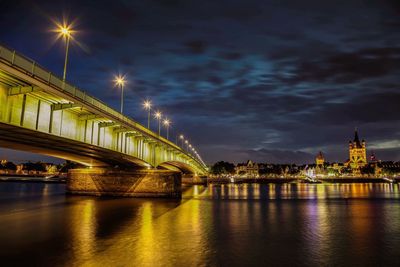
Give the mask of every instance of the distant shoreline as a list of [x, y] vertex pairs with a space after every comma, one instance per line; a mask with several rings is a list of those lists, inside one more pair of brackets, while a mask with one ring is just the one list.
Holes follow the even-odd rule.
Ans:
[[38, 183], [66, 183], [66, 179], [64, 178], [46, 178], [46, 176], [41, 176], [21, 175], [1, 175], [0, 178], [0, 182], [19, 182]]
[[[228, 178], [209, 178], [206, 183], [215, 184], [225, 184], [232, 183], [236, 184], [245, 183], [247, 184], [250, 183], [267, 184], [272, 183], [276, 184], [289, 183], [308, 183], [304, 179], [300, 178], [232, 178], [234, 179]], [[343, 178], [318, 178], [317, 180], [321, 183], [390, 183], [382, 178], [375, 178], [353, 177], [345, 177]], [[400, 178], [395, 178], [393, 182], [400, 182]]]
[[[270, 184], [297, 183], [310, 183], [301, 178], [209, 178], [201, 184]], [[55, 177], [47, 178], [44, 176], [18, 175], [0, 175], [0, 182], [17, 182], [40, 183], [66, 183], [66, 178], [61, 178]], [[383, 178], [375, 178], [353, 177], [345, 177], [343, 178], [318, 178], [318, 183], [344, 184], [345, 183], [391, 183]], [[393, 179], [393, 183], [400, 183], [400, 176]]]

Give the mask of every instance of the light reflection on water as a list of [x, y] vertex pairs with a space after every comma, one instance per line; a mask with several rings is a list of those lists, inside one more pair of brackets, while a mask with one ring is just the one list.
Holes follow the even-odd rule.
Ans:
[[262, 185], [256, 184], [195, 186], [185, 189], [182, 200], [153, 199], [103, 198], [64, 195], [64, 185], [0, 183], [0, 256], [4, 265], [87, 266], [257, 266], [263, 265], [312, 266], [362, 266], [399, 265], [400, 253], [400, 201], [399, 185], [385, 184], [270, 184]]
[[317, 184], [295, 183], [287, 183], [285, 184], [240, 184], [210, 185], [209, 191], [211, 196], [215, 198], [230, 199], [314, 199], [331, 199], [338, 198], [342, 199], [355, 198], [399, 198], [399, 184], [381, 183], [364, 183], [342, 184]]

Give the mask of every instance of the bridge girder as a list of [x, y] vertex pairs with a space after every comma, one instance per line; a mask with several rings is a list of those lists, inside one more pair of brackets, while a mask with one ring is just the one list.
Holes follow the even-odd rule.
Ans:
[[[25, 135], [21, 140], [21, 144], [32, 136], [39, 135], [44, 138], [42, 142], [35, 137], [38, 147], [31, 146], [32, 150], [49, 154], [44, 150], [40, 149], [40, 145], [48, 139], [58, 137], [58, 141], [47, 147], [51, 154], [58, 156], [53, 152], [59, 149], [64, 158], [74, 156], [72, 151], [65, 153], [64, 149], [70, 149], [64, 143], [70, 145], [70, 141], [79, 142], [74, 144], [78, 147], [90, 147], [91, 151], [105, 150], [115, 159], [116, 155], [120, 155], [120, 161], [124, 158], [136, 157], [138, 161], [150, 163], [154, 166], [163, 160], [179, 160], [186, 164], [192, 164], [194, 168], [202, 169], [201, 163], [193, 160], [191, 156], [176, 145], [129, 118], [119, 113], [100, 101], [62, 80], [28, 59], [0, 45], [0, 123], [17, 127], [23, 130], [31, 130], [30, 135]], [[18, 141], [12, 140], [10, 135], [0, 136], [0, 141], [17, 147]], [[95, 152], [85, 152], [87, 157], [97, 157]], [[107, 158], [107, 153], [101, 155]], [[115, 131], [111, 127], [115, 127]]]
[[63, 110], [75, 108], [82, 108], [82, 106], [74, 103], [56, 103], [58, 104], [53, 104], [51, 108], [52, 108], [53, 111]]
[[11, 96], [24, 94], [28, 94], [29, 93], [42, 91], [44, 90], [37, 86], [18, 86], [16, 87], [10, 87], [8, 90], [8, 95]]

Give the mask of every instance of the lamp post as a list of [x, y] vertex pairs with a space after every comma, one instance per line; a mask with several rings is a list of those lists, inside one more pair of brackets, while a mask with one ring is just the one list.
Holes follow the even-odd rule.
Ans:
[[162, 113], [159, 111], [158, 110], [155, 114], [155, 117], [158, 121], [158, 135], [160, 135], [161, 129], [161, 123]]
[[185, 140], [186, 148], [187, 153], [188, 151], [188, 147], [189, 143], [188, 140]]
[[169, 127], [171, 122], [166, 118], [163, 122], [164, 126], [166, 127], [166, 131], [167, 135], [166, 136], [168, 141], [169, 139]]
[[57, 31], [60, 35], [64, 37], [66, 42], [66, 47], [65, 58], [63, 74], [63, 81], [65, 81], [66, 77], [66, 73], [68, 61], [68, 59], [69, 45], [72, 32], [70, 29], [71, 28], [67, 25], [59, 25], [59, 27]]
[[116, 86], [121, 88], [121, 106], [120, 110], [121, 114], [123, 113], [123, 109], [124, 95], [124, 89], [125, 79], [124, 77], [119, 75], [120, 76], [116, 76], [114, 81]]
[[179, 137], [180, 140], [181, 138], [181, 148], [183, 148], [184, 144], [184, 136], [181, 134]]
[[148, 127], [146, 128], [150, 129], [150, 121], [151, 107], [152, 105], [150, 101], [148, 100], [146, 100], [143, 104], [144, 107], [147, 111], [148, 109]]

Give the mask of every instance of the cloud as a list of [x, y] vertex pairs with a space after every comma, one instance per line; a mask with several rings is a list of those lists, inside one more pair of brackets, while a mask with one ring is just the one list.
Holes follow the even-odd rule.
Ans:
[[[64, 3], [44, 0], [37, 2], [27, 1], [0, 3], [4, 15], [0, 19], [0, 25], [9, 31], [2, 32], [2, 41], [47, 67], [54, 73], [61, 73], [64, 53], [62, 42], [44, 50], [51, 37], [46, 30], [49, 25], [48, 17], [58, 17], [61, 5], [78, 17], [79, 40], [91, 47], [92, 54], [80, 53], [75, 45], [71, 47], [68, 76], [74, 84], [117, 108], [120, 102], [111, 82], [114, 73], [126, 73], [130, 82], [126, 92], [127, 112], [139, 121], [145, 121], [146, 116], [141, 107], [141, 101], [148, 98], [175, 122], [170, 132], [187, 134], [207, 161], [226, 160], [244, 161], [250, 158], [269, 161], [307, 161], [322, 148], [334, 160], [343, 160], [347, 155], [347, 142], [356, 126], [362, 129], [362, 133], [384, 159], [387, 154], [398, 158], [392, 143], [386, 144], [384, 140], [396, 140], [400, 131], [398, 113], [400, 74], [400, 62], [398, 1], [373, 2], [343, 1], [332, 3], [324, 1], [270, 1], [250, 0], [245, 2], [161, 0], [145, 1], [71, 1]], [[28, 47], [25, 40], [31, 40]]]
[[184, 45], [191, 53], [196, 54], [201, 54], [205, 52], [207, 46], [205, 42], [201, 40], [191, 40], [193, 41], [188, 41], [184, 43]]
[[296, 69], [293, 78], [288, 79], [297, 82], [327, 82], [343, 84], [357, 82], [361, 80], [367, 80], [373, 78], [381, 77], [390, 74], [398, 74], [400, 67], [400, 47], [384, 47], [380, 48], [373, 48], [363, 49], [355, 52], [341, 53], [324, 58], [300, 61], [296, 63]]
[[247, 153], [250, 158], [257, 162], [274, 163], [282, 163], [280, 164], [293, 163], [301, 164], [308, 163], [313, 163], [315, 155], [306, 152], [300, 151], [285, 150], [271, 149], [261, 149], [257, 150], [242, 150], [238, 153]]
[[398, 139], [394, 140], [388, 140], [371, 143], [369, 146], [370, 149], [396, 149], [400, 148], [400, 140], [396, 140]]

